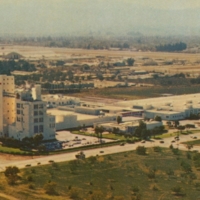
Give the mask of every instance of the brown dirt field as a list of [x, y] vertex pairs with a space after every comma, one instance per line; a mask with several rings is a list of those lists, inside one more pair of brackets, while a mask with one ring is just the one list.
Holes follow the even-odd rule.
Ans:
[[32, 46], [6, 46], [5, 44], [4, 49], [0, 49], [0, 54], [12, 52], [12, 51], [16, 51], [20, 53], [31, 54], [38, 54], [46, 56], [45, 54], [52, 54], [59, 56], [59, 54], [72, 54], [87, 55], [100, 56], [98, 55], [105, 56], [111, 56], [134, 57], [138, 57], [140, 58], [145, 57], [157, 59], [181, 59], [191, 61], [195, 61], [199, 59], [199, 54], [179, 53], [156, 52], [143, 52], [125, 51], [102, 50], [91, 50], [79, 49], [59, 48], [38, 47]]

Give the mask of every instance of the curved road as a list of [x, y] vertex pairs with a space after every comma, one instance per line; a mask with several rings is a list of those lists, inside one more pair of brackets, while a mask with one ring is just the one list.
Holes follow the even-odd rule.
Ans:
[[[86, 156], [86, 157], [100, 155], [104, 155], [116, 153], [129, 151], [134, 150], [139, 146], [152, 147], [154, 146], [169, 147], [172, 143], [175, 148], [177, 147], [181, 150], [187, 150], [186, 146], [180, 143], [183, 142], [193, 140], [195, 140], [190, 137], [193, 136], [197, 136], [195, 137], [200, 138], [200, 133], [194, 133], [196, 134], [184, 135], [180, 135], [180, 140], [179, 142], [171, 143], [172, 140], [174, 140], [174, 137], [168, 138], [163, 139], [164, 143], [160, 143], [160, 140], [155, 140], [151, 142], [147, 141], [144, 143], [139, 142], [134, 144], [126, 144], [123, 146], [118, 145], [116, 146], [106, 147], [95, 149], [85, 150], [84, 152]], [[66, 153], [54, 155], [52, 155], [36, 158], [33, 157], [32, 159], [22, 160], [16, 161], [18, 160], [0, 160], [0, 171], [4, 171], [6, 166], [16, 166], [19, 168], [25, 168], [27, 164], [31, 165], [32, 166], [37, 166], [38, 161], [39, 162], [43, 165], [49, 164], [49, 160], [53, 160], [55, 162], [62, 162], [66, 161], [75, 160], [75, 156], [78, 152], [73, 152], [71, 153]], [[191, 150], [199, 150], [200, 152], [200, 146], [193, 146], [195, 147]], [[100, 151], [104, 151], [104, 153], [100, 153]]]

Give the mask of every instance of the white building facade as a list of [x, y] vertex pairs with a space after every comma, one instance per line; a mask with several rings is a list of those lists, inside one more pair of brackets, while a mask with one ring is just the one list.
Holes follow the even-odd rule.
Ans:
[[55, 139], [55, 117], [52, 115], [48, 115], [46, 112], [46, 102], [42, 101], [41, 98], [41, 89], [39, 85], [37, 85], [31, 90], [25, 90], [17, 94], [16, 105], [16, 121], [15, 125], [10, 126], [9, 129], [9, 136], [20, 140], [24, 138], [25, 137], [32, 137], [36, 134], [43, 134], [44, 139], [47, 140], [51, 139]]

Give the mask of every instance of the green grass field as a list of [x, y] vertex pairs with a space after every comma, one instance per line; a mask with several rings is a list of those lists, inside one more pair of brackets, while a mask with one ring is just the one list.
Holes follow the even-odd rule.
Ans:
[[[173, 199], [196, 200], [200, 198], [200, 173], [199, 169], [200, 165], [200, 155], [193, 152], [172, 151], [171, 149], [167, 149], [157, 148], [160, 150], [156, 152], [152, 149], [147, 149], [147, 155], [138, 155], [135, 151], [110, 155], [105, 156], [91, 157], [85, 160], [78, 160], [60, 163], [55, 163], [51, 165], [28, 168], [21, 170], [21, 179], [15, 186], [11, 186], [7, 183], [3, 173], [0, 174], [0, 193], [4, 193], [15, 197], [21, 200], [33, 200], [38, 199], [42, 200], [51, 199], [57, 199], [59, 200], [70, 199], [89, 200], [131, 200], [135, 199], [146, 200], [169, 200]], [[56, 182], [55, 192], [57, 193], [53, 196], [45, 193], [44, 185], [49, 182]], [[177, 194], [171, 190], [177, 186], [181, 186], [180, 190]]]
[[112, 88], [106, 88], [91, 90], [84, 90], [79, 93], [73, 96], [88, 96], [88, 91], [90, 94], [90, 96], [99, 97], [111, 98], [116, 99], [123, 99], [125, 98], [129, 100], [134, 99], [141, 99], [155, 97], [159, 97], [163, 94], [165, 93], [177, 95], [187, 94], [198, 93], [200, 92], [200, 88], [199, 85], [186, 86], [180, 85], [173, 85], [169, 86], [163, 86], [145, 87], [134, 87]]

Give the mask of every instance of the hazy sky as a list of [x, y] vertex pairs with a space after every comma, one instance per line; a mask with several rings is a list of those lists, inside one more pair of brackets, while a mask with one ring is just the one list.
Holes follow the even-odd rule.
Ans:
[[75, 34], [73, 33], [80, 34], [91, 32], [97, 32], [101, 31], [101, 33], [110, 32], [122, 34], [131, 31], [136, 32], [140, 32], [146, 35], [150, 33], [160, 34], [164, 33], [175, 34], [197, 34], [200, 30], [200, 0], [115, 0], [0, 0], [0, 34], [30, 34], [34, 35]]

